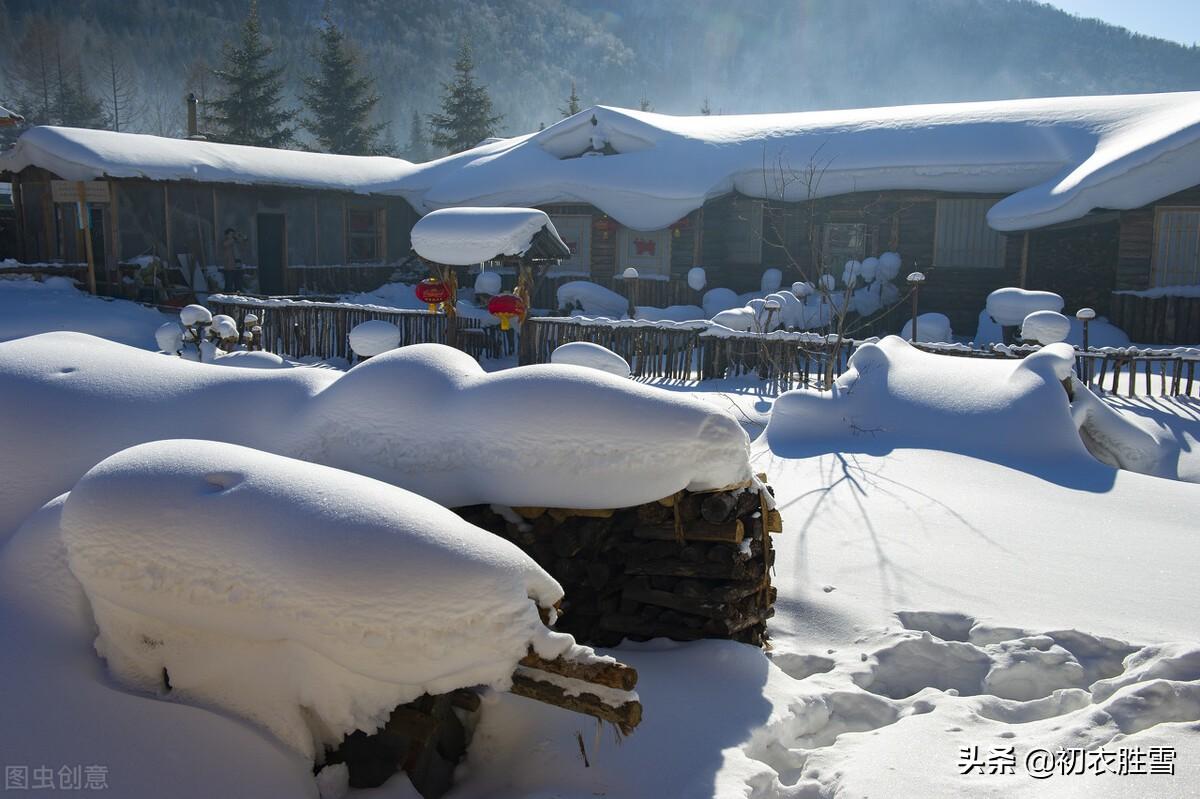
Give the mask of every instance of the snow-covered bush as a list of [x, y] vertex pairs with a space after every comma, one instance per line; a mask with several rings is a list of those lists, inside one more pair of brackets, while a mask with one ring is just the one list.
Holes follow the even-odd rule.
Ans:
[[1071, 330], [1070, 320], [1062, 314], [1055, 311], [1044, 310], [1034, 312], [1025, 317], [1021, 324], [1020, 337], [1028, 341], [1034, 341], [1044, 345], [1063, 341], [1067, 339]]
[[690, 288], [698, 292], [703, 291], [706, 285], [707, 281], [706, 273], [703, 267], [692, 267], [687, 274], [687, 281]]
[[1032, 291], [1014, 287], [1005, 287], [989, 293], [986, 303], [986, 311], [997, 324], [1007, 327], [1014, 327], [1022, 324], [1025, 318], [1032, 313], [1043, 310], [1061, 312], [1064, 305], [1063, 297], [1055, 293], [1043, 291]]
[[368, 320], [355, 326], [349, 333], [349, 343], [353, 351], [361, 358], [367, 358], [375, 356], [399, 346], [401, 338], [401, 332], [398, 326], [384, 320]]
[[724, 311], [741, 307], [745, 305], [735, 292], [727, 288], [720, 287], [711, 289], [703, 295], [702, 304], [707, 319], [713, 319], [718, 314]]
[[556, 293], [559, 308], [566, 310], [580, 310], [585, 316], [619, 319], [627, 315], [630, 300], [620, 294], [597, 284], [586, 281], [570, 281], [559, 286]]
[[494, 271], [481, 271], [474, 282], [474, 289], [476, 294], [483, 295], [495, 295], [501, 293], [502, 289], [502, 278], [500, 274]]
[[[919, 314], [917, 318], [917, 342], [933, 343], [954, 342], [953, 334], [949, 318], [944, 314], [933, 312]], [[912, 341], [912, 319], [905, 322], [900, 335], [906, 341]]]
[[587, 342], [569, 342], [558, 347], [551, 353], [550, 362], [557, 364], [568, 364], [600, 370], [621, 377], [630, 377], [631, 372], [628, 362], [618, 354], [598, 344]]
[[760, 283], [760, 290], [764, 293], [770, 293], [779, 290], [782, 283], [782, 271], [776, 268], [770, 268], [763, 271]]

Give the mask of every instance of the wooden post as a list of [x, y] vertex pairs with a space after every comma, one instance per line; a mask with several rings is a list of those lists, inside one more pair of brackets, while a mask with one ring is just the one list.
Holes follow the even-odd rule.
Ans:
[[1030, 238], [1029, 233], [1026, 231], [1023, 236], [1019, 275], [1019, 287], [1025, 289], [1027, 284], [1028, 268]]
[[79, 224], [83, 232], [85, 246], [89, 292], [95, 296], [97, 292], [94, 257], [90, 217], [86, 195], [86, 185], [84, 181], [77, 181], [78, 199], [78, 212], [80, 216]]
[[[167, 251], [165, 261], [169, 270], [174, 259], [171, 230], [169, 203], [169, 192], [168, 185], [164, 183], [163, 188], [165, 243]], [[191, 285], [194, 269], [194, 265], [192, 274], [185, 275], [187, 285]]]

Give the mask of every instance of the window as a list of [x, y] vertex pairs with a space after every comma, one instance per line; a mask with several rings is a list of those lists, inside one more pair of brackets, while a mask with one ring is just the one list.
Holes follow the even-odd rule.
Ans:
[[1158, 286], [1193, 285], [1200, 284], [1200, 208], [1159, 208], [1156, 215], [1155, 234], [1155, 245], [1153, 255], [1153, 285]]
[[860, 223], [825, 223], [822, 227], [822, 262], [823, 270], [835, 275], [841, 275], [845, 263], [850, 260], [861, 260], [866, 256], [867, 246], [867, 225]]
[[986, 214], [995, 201], [990, 199], [954, 199], [936, 201], [936, 213], [934, 254], [934, 266], [953, 268], [999, 269], [1003, 267], [1005, 258], [1005, 237], [987, 225]]
[[729, 225], [726, 232], [726, 255], [729, 262], [741, 264], [759, 264], [762, 260], [763, 202], [759, 200], [748, 200], [739, 198], [731, 208]]
[[667, 279], [670, 274], [671, 233], [669, 228], [655, 231], [643, 232], [622, 227], [618, 232], [617, 243], [617, 265], [616, 274], [618, 278], [627, 267], [637, 268], [640, 278]]
[[348, 208], [347, 213], [347, 234], [349, 259], [351, 263], [377, 262], [382, 260], [380, 241], [380, 211], [373, 209], [362, 209]]
[[548, 276], [577, 276], [581, 277], [590, 275], [591, 257], [591, 236], [592, 230], [591, 217], [586, 215], [557, 215], [550, 218], [563, 241], [571, 251], [570, 258], [562, 260], [558, 265], [549, 270]]

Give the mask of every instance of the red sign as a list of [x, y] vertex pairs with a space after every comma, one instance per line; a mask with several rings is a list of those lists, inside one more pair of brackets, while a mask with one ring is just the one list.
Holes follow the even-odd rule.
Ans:
[[657, 242], [652, 239], [646, 239], [634, 238], [635, 254], [639, 256], [647, 255], [652, 257], [656, 255], [656, 250]]

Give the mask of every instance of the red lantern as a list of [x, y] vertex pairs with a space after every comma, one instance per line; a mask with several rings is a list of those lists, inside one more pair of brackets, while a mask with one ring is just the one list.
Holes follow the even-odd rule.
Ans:
[[450, 297], [449, 289], [442, 280], [434, 277], [423, 279], [415, 288], [415, 294], [419, 301], [427, 304], [431, 313], [435, 312], [438, 304], [448, 301]]
[[615, 230], [616, 224], [612, 219], [607, 216], [602, 216], [594, 221], [593, 225], [597, 231], [601, 233], [603, 239], [607, 239], [611, 231]]
[[685, 216], [672, 225], [671, 228], [672, 234], [674, 238], [679, 238], [683, 230], [685, 230], [690, 227], [690, 222], [689, 218]]
[[516, 294], [506, 293], [496, 295], [489, 301], [487, 309], [490, 314], [497, 317], [501, 320], [501, 330], [510, 330], [510, 318], [515, 317], [523, 317], [526, 311], [525, 303]]

